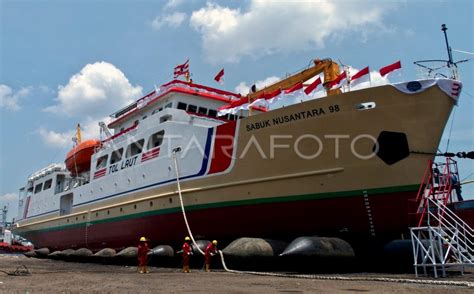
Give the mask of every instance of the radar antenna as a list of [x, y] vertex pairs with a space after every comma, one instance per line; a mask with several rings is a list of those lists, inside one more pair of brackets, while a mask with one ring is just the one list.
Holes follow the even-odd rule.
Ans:
[[[428, 76], [439, 77], [439, 76], [443, 77], [457, 80], [459, 78], [458, 69], [457, 65], [468, 61], [472, 59], [459, 60], [455, 62], [452, 55], [452, 50], [449, 44], [447, 34], [447, 28], [445, 24], [442, 24], [441, 29], [443, 31], [448, 55], [448, 60], [439, 60], [439, 59], [415, 61], [414, 64], [418, 66], [427, 71]], [[440, 72], [444, 69], [451, 73], [445, 73]], [[450, 77], [447, 76], [450, 74]]]

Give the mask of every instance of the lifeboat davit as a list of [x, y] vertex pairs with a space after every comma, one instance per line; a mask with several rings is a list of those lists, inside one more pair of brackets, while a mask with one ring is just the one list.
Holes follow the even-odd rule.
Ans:
[[80, 143], [68, 152], [65, 160], [66, 168], [74, 175], [90, 170], [91, 157], [94, 152], [95, 148], [100, 147], [101, 143], [99, 140], [90, 139], [92, 140], [87, 140]]

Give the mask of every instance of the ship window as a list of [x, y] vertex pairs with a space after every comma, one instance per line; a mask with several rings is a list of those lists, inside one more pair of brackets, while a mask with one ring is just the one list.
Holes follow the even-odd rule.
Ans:
[[110, 164], [113, 164], [120, 161], [122, 159], [123, 149], [123, 148], [118, 149], [120, 150], [113, 151], [111, 157]]
[[160, 118], [160, 123], [163, 123], [172, 119], [172, 116], [170, 115], [165, 115], [161, 117]]
[[217, 117], [217, 111], [212, 109], [209, 109], [208, 115], [211, 117]]
[[42, 187], [43, 183], [40, 183], [36, 185], [34, 190], [34, 194], [41, 192]]
[[156, 109], [152, 111], [152, 115], [153, 115], [161, 110], [157, 109]]
[[200, 114], [206, 115], [207, 113], [207, 108], [201, 107], [199, 107], [198, 112]]
[[161, 145], [163, 141], [165, 131], [163, 130], [162, 130], [150, 136], [150, 137], [148, 141], [148, 150], [151, 149], [152, 149]]
[[195, 113], [197, 112], [197, 106], [193, 105], [188, 105], [188, 112]]
[[50, 179], [46, 181], [44, 185], [44, 190], [46, 190], [50, 188], [51, 188], [52, 184], [52, 179]]
[[97, 160], [96, 169], [104, 168], [107, 164], [108, 154], [107, 154], [103, 156], [102, 156]]
[[236, 116], [232, 114], [229, 114], [229, 120], [236, 120]]
[[142, 139], [138, 141], [130, 144], [127, 149], [127, 153], [126, 157], [128, 158], [132, 156], [134, 156], [142, 152], [143, 147], [144, 143], [144, 139]]
[[169, 104], [166, 104], [164, 108], [172, 108], [172, 103], [167, 103]]
[[179, 102], [177, 108], [181, 110], [186, 110], [187, 106], [187, 104], [182, 102]]
[[146, 115], [142, 117], [142, 120], [145, 120], [147, 117], [147, 115]]
[[123, 132], [125, 128], [123, 126], [121, 129], [120, 127], [120, 132]]
[[135, 120], [134, 123], [134, 125], [138, 125], [139, 124], [139, 120]]

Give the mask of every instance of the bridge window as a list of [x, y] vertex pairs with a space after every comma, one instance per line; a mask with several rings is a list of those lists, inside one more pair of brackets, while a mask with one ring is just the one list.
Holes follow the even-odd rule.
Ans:
[[163, 130], [161, 131], [160, 131], [151, 135], [148, 141], [148, 147], [147, 145], [148, 150], [151, 149], [152, 149], [161, 145], [163, 141], [165, 131]]
[[169, 104], [166, 104], [164, 108], [172, 108], [172, 103], [167, 103]]
[[209, 109], [208, 115], [211, 117], [217, 117], [217, 111], [212, 109]]
[[100, 157], [99, 157], [97, 161], [96, 168], [97, 169], [104, 168], [107, 164], [108, 154], [105, 155]]
[[144, 143], [144, 139], [142, 139], [138, 141], [130, 144], [127, 149], [126, 157], [128, 158], [136, 155], [141, 153], [143, 148]]
[[41, 192], [43, 183], [40, 183], [36, 185], [34, 190], [34, 194]]
[[186, 110], [187, 108], [187, 104], [182, 102], [179, 102], [177, 108], [181, 110]]
[[197, 112], [197, 106], [193, 105], [188, 105], [188, 112], [195, 113]]
[[198, 113], [200, 114], [207, 115], [207, 108], [201, 107], [198, 108]]
[[121, 148], [117, 150], [112, 152], [110, 164], [113, 164], [117, 162], [121, 161], [123, 152], [123, 148]]
[[44, 185], [44, 189], [42, 190], [46, 190], [50, 188], [51, 188], [52, 184], [52, 179], [50, 179], [46, 181]]

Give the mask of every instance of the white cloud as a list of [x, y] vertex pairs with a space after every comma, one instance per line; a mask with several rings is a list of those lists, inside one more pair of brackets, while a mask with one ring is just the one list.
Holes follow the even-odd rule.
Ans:
[[[280, 80], [280, 78], [275, 76], [271, 76], [263, 80], [258, 81], [254, 83], [256, 86], [257, 90], [259, 90]], [[236, 92], [241, 94], [242, 95], [246, 95], [249, 93], [251, 85], [247, 85], [246, 82], [242, 82], [234, 88]]]
[[173, 9], [182, 4], [183, 2], [184, 4], [184, 0], [170, 0], [165, 4], [164, 9]]
[[15, 92], [8, 86], [3, 84], [0, 84], [0, 108], [4, 108], [6, 109], [15, 111], [20, 109], [19, 100], [29, 94], [31, 90], [31, 88], [22, 88], [19, 90]]
[[175, 12], [167, 15], [157, 16], [151, 23], [152, 28], [156, 30], [160, 30], [162, 27], [167, 26], [175, 28], [179, 27], [187, 17], [185, 13], [179, 12]]
[[[40, 135], [42, 142], [51, 147], [60, 148], [71, 148], [73, 144], [72, 138], [75, 137], [76, 129], [72, 128], [64, 132], [58, 132], [42, 127], [37, 129], [37, 133]], [[98, 121], [102, 121], [107, 124], [111, 121], [110, 117], [105, 117], [101, 119], [94, 119], [88, 118], [85, 122], [81, 123], [81, 137], [83, 141], [89, 139], [99, 139], [100, 135], [100, 129], [98, 125]]]
[[142, 93], [142, 87], [138, 86], [133, 86], [122, 72], [112, 64], [103, 61], [92, 64], [88, 64], [78, 73], [72, 76], [67, 85], [58, 87], [57, 104], [43, 109], [48, 112], [91, 119], [105, 116], [141, 97]]
[[256, 56], [265, 55], [277, 52], [291, 52], [324, 47], [328, 39], [339, 40], [350, 34], [356, 34], [362, 39], [366, 40], [369, 34], [387, 30], [382, 23], [382, 16], [398, 4], [394, 2], [384, 2], [380, 4], [373, 1], [333, 1], [325, 0], [272, 2], [261, 0], [251, 0], [248, 10], [234, 9], [210, 3], [198, 10], [192, 12], [190, 23], [193, 28], [201, 34], [203, 49], [208, 60], [214, 63], [221, 62], [237, 62], [243, 56]]
[[15, 193], [9, 193], [1, 195], [0, 196], [0, 209], [3, 209], [4, 206], [7, 206], [8, 212], [7, 217], [7, 221], [11, 221], [13, 219], [12, 218], [16, 217], [18, 206], [18, 195]]

